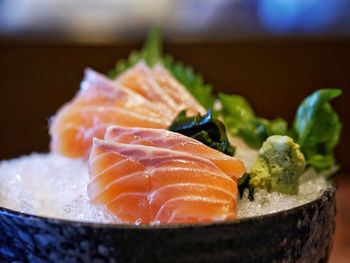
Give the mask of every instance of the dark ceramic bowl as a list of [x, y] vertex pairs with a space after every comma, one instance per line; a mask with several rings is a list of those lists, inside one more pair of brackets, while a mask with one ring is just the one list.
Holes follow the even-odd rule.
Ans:
[[118, 263], [149, 262], [241, 262], [326, 262], [330, 252], [335, 226], [335, 187], [331, 187], [319, 198], [305, 205], [281, 212], [223, 223], [167, 226], [146, 226], [110, 225], [74, 222], [33, 216], [12, 211], [4, 208], [0, 208], [0, 262], [114, 262]]

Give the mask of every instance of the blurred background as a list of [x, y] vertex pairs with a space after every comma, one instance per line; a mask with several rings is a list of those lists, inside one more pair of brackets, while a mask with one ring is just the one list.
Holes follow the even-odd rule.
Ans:
[[215, 91], [222, 90], [246, 96], [260, 116], [268, 118], [283, 117], [291, 122], [297, 106], [303, 98], [316, 89], [338, 87], [345, 93], [333, 102], [343, 123], [343, 133], [337, 153], [341, 169], [337, 179], [339, 183], [337, 228], [331, 262], [348, 262], [350, 255], [350, 159], [348, 152], [350, 144], [350, 90], [350, 0], [200, 0], [127, 0], [0, 0], [0, 120], [2, 124], [0, 146], [0, 159], [13, 157], [33, 151], [47, 151], [49, 139], [47, 131], [47, 121], [63, 103], [69, 100], [77, 91], [85, 67], [89, 66], [104, 73], [113, 67], [117, 59], [126, 57], [132, 49], [139, 48], [149, 29], [156, 24], [163, 28], [166, 53], [171, 53], [176, 59], [191, 65], [204, 76], [206, 81], [213, 84]]
[[74, 0], [2, 0], [0, 6], [0, 32], [5, 37], [25, 37], [29, 38], [79, 41], [88, 42], [104, 42], [135, 39], [141, 38], [149, 28], [156, 23], [162, 25], [168, 38], [187, 41], [203, 39], [215, 41], [225, 39], [255, 37], [290, 36], [306, 36], [347, 37], [350, 32], [350, 15], [349, 17], [350, 3], [346, 0], [217, 0], [213, 1], [209, 0], [155, 0], [151, 1], [143, 0]]

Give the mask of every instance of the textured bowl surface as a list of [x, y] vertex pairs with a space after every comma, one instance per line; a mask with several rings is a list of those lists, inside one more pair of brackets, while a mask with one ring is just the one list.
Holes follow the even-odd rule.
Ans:
[[331, 187], [319, 198], [312, 202], [289, 210], [267, 215], [238, 220], [233, 222], [211, 224], [207, 225], [148, 226], [108, 225], [75, 222], [38, 217], [23, 214], [6, 209], [0, 207], [0, 262], [114, 262], [118, 263], [123, 262], [131, 263], [136, 262], [247, 262], [326, 262], [329, 254], [335, 227], [335, 187]]

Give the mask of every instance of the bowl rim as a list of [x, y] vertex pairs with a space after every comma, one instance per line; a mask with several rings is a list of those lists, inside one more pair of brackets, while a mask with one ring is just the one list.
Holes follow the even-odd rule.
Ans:
[[8, 216], [37, 221], [44, 221], [45, 223], [64, 224], [75, 226], [93, 228], [136, 230], [136, 231], [143, 230], [162, 230], [173, 229], [200, 228], [204, 228], [222, 226], [230, 226], [253, 222], [289, 214], [292, 212], [298, 213], [298, 211], [310, 208], [315, 205], [323, 202], [334, 196], [336, 192], [336, 185], [335, 180], [331, 178], [332, 179], [327, 179], [329, 186], [322, 194], [312, 201], [288, 209], [270, 213], [248, 217], [240, 218], [228, 221], [222, 221], [206, 223], [178, 224], [157, 224], [153, 225], [147, 224], [124, 224], [102, 223], [90, 221], [81, 221], [57, 218], [25, 213], [8, 208], [0, 206], [0, 215]]

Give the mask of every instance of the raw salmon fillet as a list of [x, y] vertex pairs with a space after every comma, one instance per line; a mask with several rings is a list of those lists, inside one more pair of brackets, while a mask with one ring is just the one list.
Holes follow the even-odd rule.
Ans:
[[153, 69], [153, 73], [156, 79], [159, 86], [167, 92], [178, 105], [183, 105], [184, 109], [188, 109], [187, 114], [190, 115], [195, 115], [199, 113], [203, 115], [207, 112], [203, 107], [187, 90], [183, 85], [179, 83], [163, 65], [157, 64]]
[[111, 125], [134, 126], [141, 127], [164, 128], [169, 126], [175, 115], [168, 107], [160, 103], [155, 102], [151, 102], [137, 93], [122, 86], [112, 82], [102, 75], [88, 69], [85, 73], [85, 77], [81, 85], [81, 89], [72, 101], [63, 106], [58, 112], [51, 122], [50, 126], [51, 142], [51, 149], [64, 155], [70, 157], [86, 157], [90, 150], [93, 137], [103, 138], [106, 128]]
[[175, 114], [179, 111], [185, 109], [183, 104], [180, 109], [178, 108], [179, 106], [168, 93], [164, 89], [159, 86], [157, 81], [154, 76], [152, 71], [146, 64], [143, 60], [142, 60], [135, 65], [119, 76], [115, 81], [117, 83], [128, 88], [129, 89], [134, 91], [151, 101], [160, 102], [168, 106]]
[[138, 128], [130, 128], [118, 126], [111, 126], [107, 128], [105, 136], [105, 141], [132, 144], [137, 144], [162, 148], [185, 152], [209, 159], [224, 172], [236, 181], [240, 178], [245, 171], [245, 167], [242, 161], [236, 158], [229, 156], [207, 146], [196, 140], [178, 133], [162, 129]]
[[161, 128], [167, 128], [181, 110], [186, 109], [189, 115], [201, 114], [206, 113], [204, 109], [181, 84], [177, 82], [165, 68], [160, 65], [150, 69], [142, 60], [116, 79], [111, 81], [104, 76], [90, 69], [86, 70], [84, 79], [81, 84], [81, 88], [72, 101], [64, 105], [50, 121], [51, 149], [66, 156], [74, 158], [87, 157], [90, 151], [93, 137], [103, 138], [106, 128], [111, 125], [116, 125], [130, 127]]
[[88, 196], [93, 203], [105, 205], [110, 212], [114, 214], [120, 223], [143, 224], [168, 224], [205, 222], [231, 220], [236, 218], [236, 207], [237, 183], [214, 164], [211, 160], [195, 154], [175, 150], [137, 144], [129, 144], [114, 142], [106, 140], [94, 139], [93, 146], [89, 160], [89, 168], [90, 182], [88, 186]]
[[149, 68], [145, 62], [142, 60], [129, 69], [119, 77], [115, 81], [147, 98], [152, 101], [160, 102], [166, 105], [177, 113], [182, 110], [186, 109], [188, 115], [205, 114], [206, 111], [198, 102], [187, 90], [187, 89], [176, 80], [165, 67], [158, 63], [153, 69]]

